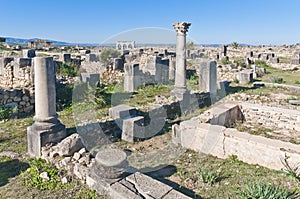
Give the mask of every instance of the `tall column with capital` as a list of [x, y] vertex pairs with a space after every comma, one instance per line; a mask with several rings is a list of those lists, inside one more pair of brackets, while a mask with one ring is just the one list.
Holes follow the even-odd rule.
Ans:
[[186, 34], [191, 23], [183, 22], [177, 22], [172, 24], [176, 31], [176, 63], [175, 80], [175, 84], [174, 88], [171, 93], [171, 95], [175, 96], [180, 100], [182, 100], [184, 95], [188, 93], [188, 91], [186, 87]]
[[41, 157], [41, 147], [45, 146], [48, 143], [56, 143], [66, 137], [65, 125], [61, 124], [57, 118], [56, 107], [56, 93], [55, 84], [56, 80], [55, 71], [55, 66], [53, 61], [53, 57], [36, 57], [33, 59], [34, 63], [34, 75], [35, 97], [35, 109], [34, 124], [27, 129], [28, 148], [28, 152], [29, 156], [34, 157]]

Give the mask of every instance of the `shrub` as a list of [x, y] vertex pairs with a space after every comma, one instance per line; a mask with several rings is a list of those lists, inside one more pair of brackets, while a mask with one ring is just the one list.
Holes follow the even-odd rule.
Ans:
[[273, 84], [274, 83], [279, 83], [279, 84], [283, 82], [283, 78], [282, 77], [272, 76], [271, 75], [270, 80]]
[[198, 169], [198, 173], [201, 179], [204, 183], [208, 183], [212, 185], [213, 184], [217, 182], [219, 178], [217, 173], [212, 171], [206, 170]]
[[288, 176], [297, 180], [300, 181], [300, 167], [295, 165], [293, 166], [290, 165], [287, 160], [288, 160], [288, 157], [286, 157], [282, 160], [281, 158], [281, 163], [283, 164], [284, 168], [285, 169], [281, 172]]
[[286, 189], [274, 186], [274, 185], [260, 183], [258, 182], [254, 182], [256, 183], [252, 183], [246, 184], [243, 190], [237, 192], [241, 197], [247, 199], [251, 198], [256, 199], [289, 199], [296, 198], [296, 195], [293, 193], [291, 193]]
[[56, 68], [56, 74], [60, 76], [64, 76], [73, 77], [78, 76], [78, 69], [76, 65], [71, 63], [56, 63], [58, 64]]
[[3, 120], [11, 118], [11, 116], [12, 116], [14, 112], [14, 108], [10, 107], [0, 106], [0, 120]]
[[234, 83], [238, 84], [239, 82], [240, 81], [236, 78], [232, 81], [234, 81]]
[[58, 83], [57, 85], [56, 83], [56, 107], [57, 111], [61, 111], [65, 108], [70, 107], [72, 102], [72, 98], [73, 84], [62, 84]]
[[107, 67], [109, 65], [110, 61], [111, 58], [115, 58], [119, 55], [120, 55], [119, 51], [112, 49], [105, 49], [101, 52], [100, 57], [100, 61]]
[[221, 59], [221, 63], [224, 65], [232, 63], [228, 60], [230, 59], [223, 58], [225, 59]]
[[[51, 190], [60, 188], [61, 182], [59, 176], [58, 177], [59, 171], [54, 166], [49, 163], [46, 163], [46, 160], [42, 159], [31, 159], [29, 160], [30, 166], [30, 168], [23, 173], [21, 174], [23, 181], [24, 185], [36, 188], [40, 190]], [[39, 175], [44, 172], [47, 172], [49, 179], [48, 181], [44, 179]]]

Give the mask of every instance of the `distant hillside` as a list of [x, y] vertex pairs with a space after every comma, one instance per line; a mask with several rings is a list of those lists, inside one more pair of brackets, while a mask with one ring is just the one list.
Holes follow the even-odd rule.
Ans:
[[[92, 43], [71, 43], [59, 41], [52, 40], [46, 39], [41, 39], [48, 42], [52, 42], [54, 46], [77, 46], [75, 45], [84, 46], [115, 46], [115, 44], [113, 43], [98, 44]], [[12, 44], [25, 45], [27, 46], [27, 43], [30, 41], [34, 41], [40, 39], [40, 38], [25, 39], [8, 37], [3, 37], [6, 38], [6, 43]], [[136, 43], [136, 45], [140, 47], [141, 46], [175, 46], [175, 44], [152, 44], [146, 43], [144, 44], [140, 43]], [[196, 44], [196, 46], [200, 46], [217, 47], [224, 45], [225, 44]], [[243, 44], [238, 44], [241, 46], [253, 46], [255, 45]], [[229, 45], [231, 44], [226, 44]]]
[[[83, 46], [99, 46], [99, 44], [80, 43], [71, 43], [59, 41], [52, 40], [46, 39], [42, 39], [40, 40], [44, 40], [48, 42], [53, 42], [51, 43], [55, 46], [74, 46], [78, 45]], [[24, 39], [19, 38], [5, 37], [6, 39], [6, 43], [13, 44], [26, 45], [31, 41], [39, 40], [41, 38]]]

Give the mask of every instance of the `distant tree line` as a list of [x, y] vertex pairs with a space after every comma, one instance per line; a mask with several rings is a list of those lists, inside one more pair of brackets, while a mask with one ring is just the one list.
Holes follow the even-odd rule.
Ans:
[[6, 40], [6, 38], [0, 37], [0, 42], [5, 42]]

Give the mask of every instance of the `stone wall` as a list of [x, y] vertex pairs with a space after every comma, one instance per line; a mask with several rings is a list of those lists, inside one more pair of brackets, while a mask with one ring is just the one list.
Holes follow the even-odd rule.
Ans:
[[[300, 145], [294, 144], [287, 142], [268, 138], [243, 132], [239, 132], [237, 129], [231, 128], [227, 128], [221, 124], [226, 124], [227, 118], [235, 119], [230, 116], [234, 116], [233, 111], [239, 106], [232, 104], [224, 103], [207, 111], [203, 114], [186, 121], [181, 122], [180, 125], [172, 125], [172, 138], [173, 142], [179, 144], [184, 147], [194, 150], [201, 153], [214, 155], [220, 158], [226, 158], [232, 155], [237, 155], [238, 159], [250, 164], [258, 164], [271, 169], [275, 169], [279, 170], [284, 168], [282, 161], [286, 160], [290, 165], [298, 165], [300, 156]], [[269, 108], [264, 109], [266, 117], [271, 119], [270, 112], [268, 115]], [[224, 121], [220, 123], [211, 123], [211, 117], [218, 121]], [[275, 111], [282, 115], [282, 116], [289, 113], [283, 113], [280, 109]], [[298, 118], [298, 125], [298, 129], [300, 125], [299, 116]], [[255, 106], [251, 104], [248, 109], [252, 106], [253, 109]], [[278, 123], [273, 120], [274, 125]], [[245, 110], [245, 103], [242, 108]], [[289, 118], [295, 121], [294, 117]], [[292, 115], [295, 113], [291, 113], [288, 115]], [[228, 117], [224, 117], [225, 113]], [[243, 118], [236, 117], [240, 119], [243, 120]], [[257, 116], [258, 119], [261, 116]]]
[[297, 124], [300, 119], [300, 111], [266, 106], [257, 104], [247, 103], [243, 102], [241, 108], [242, 106], [242, 111], [246, 119], [247, 123], [255, 125], [262, 125], [266, 128], [274, 129], [278, 131], [280, 129], [289, 130], [294, 131], [298, 129], [300, 132], [300, 129]]
[[32, 60], [31, 58], [20, 58], [0, 57], [0, 105], [4, 105], [13, 107], [17, 107], [18, 113], [28, 113], [34, 110], [34, 96], [33, 81]]
[[32, 62], [31, 58], [16, 58], [0, 57], [0, 79], [1, 79], [0, 83], [0, 87], [5, 88], [16, 88], [31, 87], [33, 83], [33, 79]]
[[9, 104], [10, 106], [17, 107], [19, 113], [28, 113], [34, 110], [34, 93], [33, 89], [20, 89], [16, 88], [14, 89], [7, 89], [9, 90], [4, 89], [0, 89], [0, 106], [3, 105], [7, 105]]

